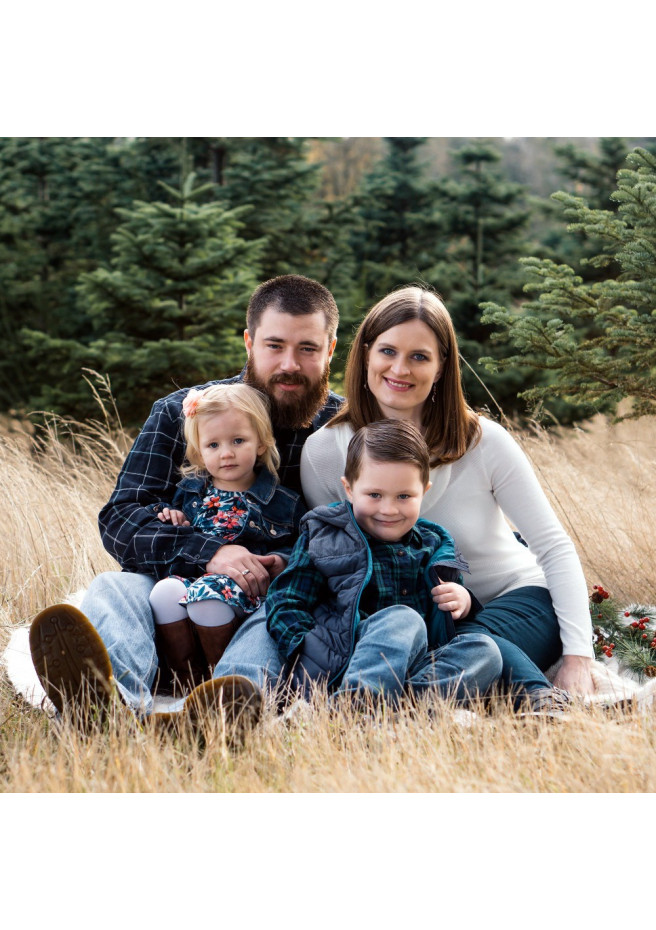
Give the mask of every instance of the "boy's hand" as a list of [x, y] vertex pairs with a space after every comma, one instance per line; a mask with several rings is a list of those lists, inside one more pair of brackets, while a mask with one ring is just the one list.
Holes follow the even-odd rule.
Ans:
[[278, 576], [286, 567], [286, 562], [279, 554], [269, 554], [262, 556], [257, 556], [260, 562], [268, 571], [270, 580], [272, 580]]
[[162, 522], [170, 523], [175, 526], [189, 526], [190, 522], [182, 511], [165, 507], [162, 511], [157, 514], [159, 520]]
[[471, 608], [471, 596], [465, 587], [454, 582], [440, 583], [431, 590], [431, 595], [440, 610], [445, 611], [450, 611], [454, 620], [464, 619], [468, 614]]

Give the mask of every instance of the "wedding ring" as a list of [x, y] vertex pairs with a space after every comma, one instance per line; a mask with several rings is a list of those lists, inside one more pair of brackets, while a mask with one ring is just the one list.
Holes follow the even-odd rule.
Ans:
[[246, 576], [247, 575], [251, 573], [251, 571], [250, 569], [246, 569], [242, 571], [242, 575]]

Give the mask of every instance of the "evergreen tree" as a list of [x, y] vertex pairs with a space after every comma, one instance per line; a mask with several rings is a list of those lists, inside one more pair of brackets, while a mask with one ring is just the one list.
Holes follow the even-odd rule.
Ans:
[[249, 206], [242, 214], [242, 237], [247, 241], [262, 240], [261, 265], [263, 279], [290, 273], [311, 274], [316, 264], [315, 242], [321, 228], [321, 209], [316, 197], [320, 179], [319, 166], [310, 164], [306, 157], [306, 140], [302, 138], [242, 138], [206, 140], [190, 140], [189, 150], [194, 159], [194, 165], [205, 163], [205, 170], [218, 185], [215, 189], [216, 198], [231, 208]]
[[[530, 401], [559, 397], [588, 406], [588, 410], [616, 410], [620, 400], [631, 398], [631, 406], [620, 418], [656, 413], [656, 171], [656, 156], [643, 149], [635, 149], [626, 159], [627, 166], [618, 172], [617, 190], [611, 196], [618, 206], [617, 211], [590, 208], [583, 199], [561, 191], [553, 197], [564, 206], [566, 216], [574, 221], [571, 228], [604, 243], [604, 248], [588, 262], [605, 275], [600, 281], [585, 281], [571, 266], [533, 257], [523, 261], [533, 279], [524, 287], [527, 293], [536, 295], [517, 310], [490, 303], [485, 306], [485, 321], [499, 328], [500, 339], [511, 343], [517, 353], [488, 364], [506, 370], [518, 366], [548, 375], [551, 383], [530, 388], [522, 394]], [[612, 272], [615, 263], [621, 269], [618, 277]]]
[[[523, 187], [506, 180], [498, 165], [500, 154], [492, 145], [484, 142], [473, 142], [452, 153], [454, 168], [452, 175], [437, 182], [440, 208], [444, 221], [445, 239], [442, 259], [437, 268], [435, 283], [453, 318], [458, 335], [461, 354], [467, 363], [463, 370], [463, 380], [469, 401], [476, 406], [490, 404], [489, 391], [507, 413], [516, 412], [516, 396], [522, 382], [513, 371], [490, 376], [479, 363], [480, 356], [493, 354], [495, 350], [490, 341], [493, 329], [482, 321], [480, 303], [491, 300], [506, 301], [521, 293], [522, 280], [517, 260], [526, 248], [525, 237], [529, 213], [523, 202]], [[486, 387], [481, 384], [479, 377], [485, 381]]]
[[[599, 152], [582, 150], [572, 143], [554, 146], [554, 151], [560, 160], [557, 172], [571, 182], [565, 191], [583, 198], [591, 209], [617, 211], [617, 205], [610, 197], [616, 188], [618, 171], [623, 165], [629, 150], [625, 140], [615, 137], [599, 139]], [[586, 281], [598, 280], [611, 272], [608, 266], [602, 274], [590, 261], [604, 246], [602, 242], [579, 231], [563, 227], [559, 213], [560, 206], [551, 200], [541, 206], [542, 212], [550, 221], [550, 229], [543, 238], [544, 248], [539, 257], [549, 258], [558, 263], [568, 263]], [[614, 265], [614, 273], [619, 275], [619, 266]]]
[[617, 206], [610, 196], [616, 187], [617, 173], [623, 165], [629, 150], [628, 146], [624, 139], [616, 137], [599, 138], [599, 153], [584, 150], [571, 143], [554, 146], [554, 151], [561, 160], [558, 170], [562, 176], [571, 180], [575, 186], [571, 193], [583, 197], [592, 209], [609, 210], [616, 210]]
[[58, 338], [33, 330], [22, 333], [33, 363], [41, 372], [57, 370], [57, 384], [44, 382], [39, 400], [43, 407], [78, 416], [93, 413], [79, 374], [84, 367], [108, 375], [122, 418], [128, 425], [142, 421], [156, 396], [184, 385], [237, 373], [242, 363], [244, 314], [249, 295], [259, 279], [258, 242], [246, 243], [239, 235], [241, 210], [228, 210], [218, 202], [200, 203], [209, 192], [206, 185], [194, 189], [194, 175], [189, 175], [179, 191], [162, 184], [173, 203], [136, 201], [130, 209], [118, 209], [122, 224], [113, 235], [112, 265], [80, 276], [78, 307], [87, 320], [92, 335], [84, 341]]
[[435, 183], [425, 178], [424, 169], [419, 159], [419, 153], [426, 140], [421, 137], [386, 138], [387, 151], [383, 158], [364, 178], [353, 200], [355, 211], [351, 239], [356, 267], [357, 284], [356, 301], [365, 310], [395, 287], [418, 281], [433, 281], [437, 256], [439, 252], [440, 218], [436, 205]]
[[110, 256], [112, 234], [119, 224], [116, 207], [127, 206], [141, 193], [155, 191], [154, 175], [178, 179], [180, 152], [166, 140], [22, 138], [0, 140], [0, 338], [5, 351], [0, 354], [0, 408], [29, 404], [40, 391], [41, 368], [25, 367], [22, 328], [44, 332], [53, 339], [87, 340], [92, 333], [88, 317], [76, 306], [76, 282], [81, 273], [91, 270]]

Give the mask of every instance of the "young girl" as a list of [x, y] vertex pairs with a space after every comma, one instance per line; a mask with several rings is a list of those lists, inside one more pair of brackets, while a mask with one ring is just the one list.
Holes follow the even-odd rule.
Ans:
[[[296, 537], [305, 508], [299, 494], [279, 486], [277, 474], [279, 459], [264, 396], [244, 383], [217, 384], [200, 391], [191, 389], [183, 402], [186, 463], [180, 468], [183, 475], [171, 505], [154, 504], [160, 520], [216, 537], [217, 545], [233, 544], [246, 546], [251, 554], [273, 556], [269, 572], [271, 579], [283, 570]], [[173, 575], [156, 583], [150, 597], [160, 647], [177, 682], [184, 687], [201, 678], [217, 663], [242, 618], [260, 607], [260, 598], [249, 596], [227, 575], [209, 573], [193, 579]]]

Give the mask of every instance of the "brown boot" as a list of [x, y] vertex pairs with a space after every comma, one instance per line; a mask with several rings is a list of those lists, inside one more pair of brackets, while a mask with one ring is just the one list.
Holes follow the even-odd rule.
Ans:
[[237, 624], [234, 619], [228, 623], [216, 626], [203, 626], [199, 624], [193, 624], [204, 653], [206, 662], [212, 674], [214, 668], [221, 658], [226, 648], [237, 628]]
[[39, 679], [48, 697], [61, 714], [66, 706], [72, 711], [76, 723], [84, 729], [97, 718], [102, 719], [108, 710], [113, 692], [113, 679], [111, 662], [105, 646], [98, 633], [85, 615], [72, 605], [58, 604], [41, 611], [34, 619], [30, 627], [29, 641], [32, 660]]
[[174, 683], [174, 689], [179, 688], [184, 690], [195, 687], [204, 679], [204, 662], [195, 637], [193, 627], [188, 617], [172, 622], [157, 625], [158, 641], [173, 675]]

